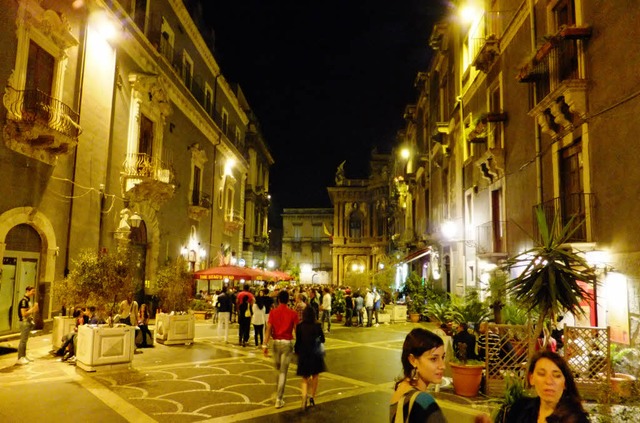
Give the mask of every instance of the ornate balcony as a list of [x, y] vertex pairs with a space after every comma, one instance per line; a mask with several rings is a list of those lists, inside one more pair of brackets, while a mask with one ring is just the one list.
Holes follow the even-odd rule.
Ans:
[[170, 167], [157, 158], [143, 153], [129, 154], [123, 165], [121, 174], [126, 194], [132, 201], [149, 201], [152, 206], [157, 209], [170, 198], [174, 195], [175, 188], [174, 181], [174, 173]]
[[192, 194], [191, 203], [188, 208], [188, 214], [190, 219], [198, 221], [203, 217], [208, 216], [211, 208], [211, 198], [209, 194], [202, 192], [194, 191]]
[[37, 89], [23, 90], [17, 90], [7, 84], [2, 102], [7, 110], [7, 119], [4, 127], [5, 143], [10, 149], [54, 166], [59, 155], [67, 153], [77, 144], [81, 129], [79, 125], [79, 115], [67, 105]]
[[473, 39], [474, 58], [472, 64], [475, 68], [482, 72], [487, 73], [492, 64], [496, 61], [497, 57], [500, 55], [499, 40], [495, 34], [491, 34], [486, 37]]
[[244, 221], [243, 217], [239, 215], [237, 211], [226, 212], [224, 218], [224, 231], [230, 234], [240, 231], [244, 225]]

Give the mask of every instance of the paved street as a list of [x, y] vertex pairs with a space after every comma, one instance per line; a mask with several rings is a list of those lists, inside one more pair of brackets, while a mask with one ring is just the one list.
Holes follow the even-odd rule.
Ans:
[[[395, 377], [400, 373], [400, 350], [405, 336], [415, 325], [408, 323], [366, 328], [348, 328], [334, 323], [326, 343], [328, 372], [321, 374], [315, 408], [300, 412], [300, 378], [295, 375], [295, 365], [290, 367], [285, 396], [285, 408], [274, 409], [275, 373], [270, 358], [265, 358], [259, 349], [221, 342], [210, 322], [197, 322], [195, 343], [189, 346], [167, 346], [156, 344], [154, 348], [143, 349], [134, 357], [133, 369], [105, 372], [86, 373], [47, 354], [51, 347], [51, 335], [36, 336], [30, 339], [28, 353], [36, 362], [26, 366], [15, 366], [15, 353], [0, 357], [0, 422], [36, 421], [41, 422], [61, 422], [72, 418], [79, 421], [106, 422], [282, 422], [301, 421], [316, 422], [357, 421], [388, 422], [388, 404]], [[441, 398], [461, 402], [456, 396], [441, 392]], [[234, 331], [229, 340], [237, 340], [237, 325], [233, 325]]]

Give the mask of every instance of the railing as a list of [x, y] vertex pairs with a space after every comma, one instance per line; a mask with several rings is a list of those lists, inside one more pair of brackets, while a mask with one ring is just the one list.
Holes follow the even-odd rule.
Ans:
[[204, 78], [193, 70], [185, 68], [181, 55], [176, 55], [174, 48], [162, 34], [161, 29], [162, 19], [158, 16], [152, 16], [148, 36], [149, 40], [156, 48], [159, 54], [164, 57], [170, 66], [179, 77], [185, 87], [193, 96], [196, 100], [238, 150], [243, 154], [245, 147], [242, 139], [236, 139], [236, 125], [224, 122], [220, 113], [211, 107], [215, 100], [211, 98], [207, 101], [205, 93], [205, 89]]
[[61, 101], [52, 97], [37, 89], [17, 90], [10, 86], [7, 86], [7, 94], [5, 97], [4, 105], [15, 118], [15, 120], [31, 124], [39, 123], [52, 129], [64, 135], [72, 138], [76, 138], [80, 135], [81, 131], [79, 124], [79, 114], [73, 110], [67, 105]]
[[168, 184], [173, 183], [174, 181], [174, 173], [167, 164], [163, 163], [160, 159], [143, 153], [136, 153], [128, 155], [123, 164], [123, 173], [125, 177], [134, 178], [147, 178]]
[[192, 191], [191, 205], [209, 209], [211, 208], [211, 197], [208, 193], [200, 191]]
[[535, 84], [538, 102], [542, 100], [550, 93], [552, 86], [552, 81], [559, 83], [566, 80], [580, 79], [577, 40], [564, 38], [553, 38], [541, 47], [538, 51], [534, 60], [528, 65], [521, 69], [519, 77], [521, 82], [530, 82]]
[[[594, 231], [587, 230], [594, 220], [590, 218], [593, 214], [594, 195], [589, 193], [575, 193], [552, 199], [538, 205], [543, 209], [547, 226], [551, 230], [554, 220], [558, 220], [556, 228], [556, 235], [571, 221], [571, 230], [576, 229], [567, 242], [586, 242], [593, 241], [589, 233]], [[539, 230], [534, 208], [534, 232], [538, 237]]]
[[236, 231], [240, 229], [244, 226], [244, 219], [237, 211], [231, 211], [224, 214], [224, 220], [225, 230], [230, 231]]

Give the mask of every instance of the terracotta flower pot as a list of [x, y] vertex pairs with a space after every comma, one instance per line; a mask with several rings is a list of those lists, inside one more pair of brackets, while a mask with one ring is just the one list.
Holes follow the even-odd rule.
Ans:
[[483, 365], [467, 365], [452, 363], [450, 363], [453, 379], [454, 392], [458, 395], [469, 397], [473, 397], [477, 396], [481, 385]]
[[631, 397], [633, 390], [633, 386], [636, 380], [635, 376], [622, 373], [614, 373], [610, 380], [611, 380], [611, 390], [613, 394], [617, 395], [622, 398], [627, 398]]

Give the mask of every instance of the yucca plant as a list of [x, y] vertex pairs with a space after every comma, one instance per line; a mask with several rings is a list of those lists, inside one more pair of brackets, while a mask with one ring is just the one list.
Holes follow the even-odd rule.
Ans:
[[535, 209], [540, 235], [540, 243], [532, 248], [507, 260], [506, 267], [511, 270], [517, 270], [520, 274], [506, 283], [506, 292], [517, 304], [528, 312], [538, 312], [538, 322], [536, 326], [539, 335], [542, 331], [545, 319], [555, 323], [557, 314], [565, 311], [580, 315], [586, 314], [579, 304], [586, 299], [590, 299], [590, 295], [577, 281], [592, 284], [596, 283], [595, 269], [587, 263], [584, 258], [565, 245], [584, 222], [575, 225], [573, 217], [561, 229], [557, 213], [549, 229], [543, 209], [539, 207]]

